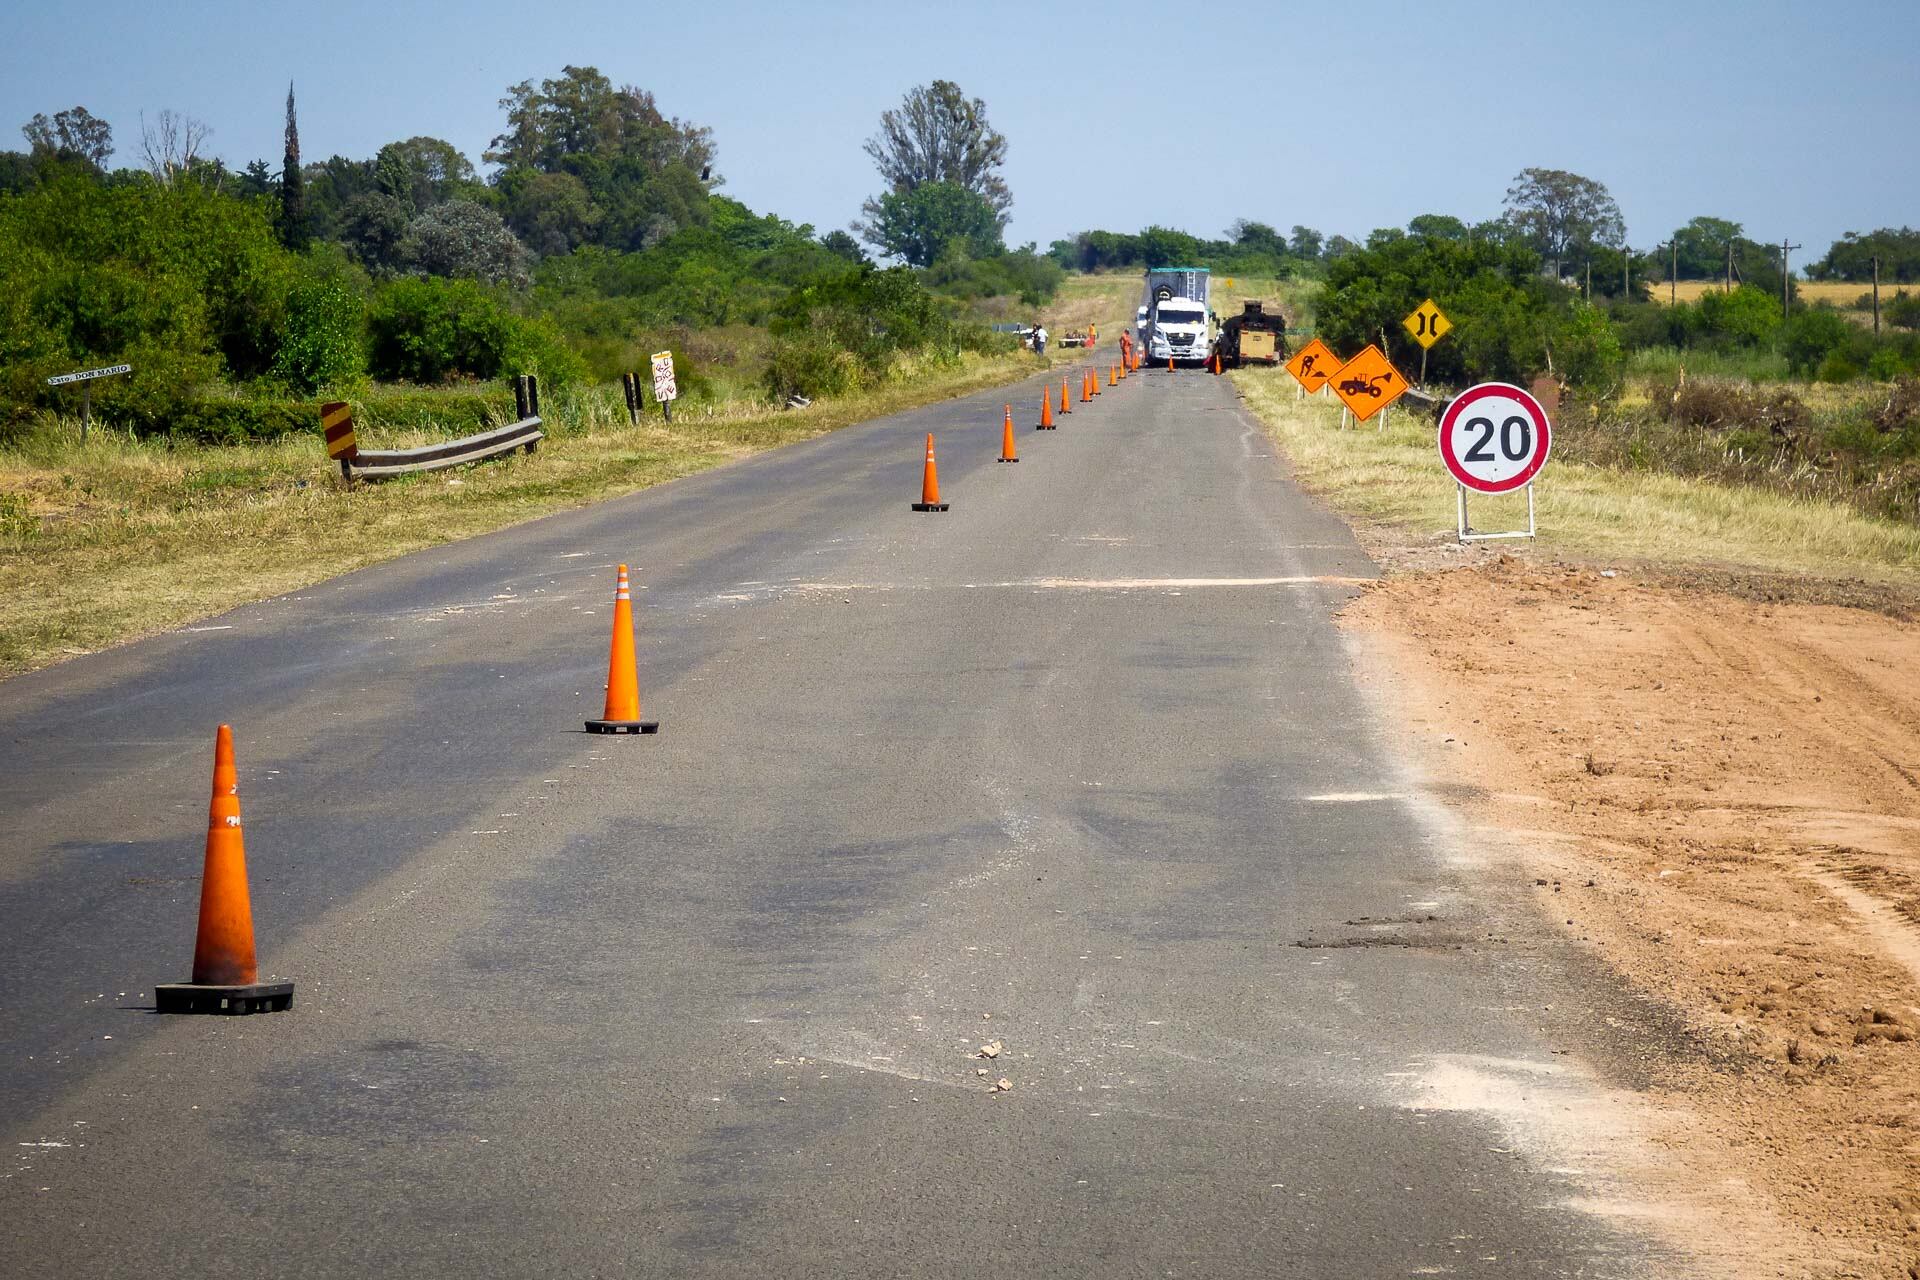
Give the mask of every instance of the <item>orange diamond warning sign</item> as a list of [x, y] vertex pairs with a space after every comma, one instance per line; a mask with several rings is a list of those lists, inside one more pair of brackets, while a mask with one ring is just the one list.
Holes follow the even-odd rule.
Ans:
[[1333, 374], [1331, 381], [1336, 395], [1345, 403], [1357, 421], [1365, 421], [1400, 397], [1407, 389], [1407, 382], [1377, 346], [1371, 344]]
[[1305, 389], [1310, 394], [1317, 392], [1338, 369], [1341, 363], [1338, 357], [1318, 339], [1314, 338], [1307, 343], [1286, 363], [1285, 367]]

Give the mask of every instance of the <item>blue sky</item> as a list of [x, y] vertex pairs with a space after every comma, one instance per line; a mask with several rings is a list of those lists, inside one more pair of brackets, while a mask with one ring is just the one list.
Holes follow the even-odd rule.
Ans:
[[1238, 216], [1359, 236], [1426, 211], [1492, 217], [1513, 174], [1528, 165], [1571, 169], [1607, 183], [1623, 208], [1632, 244], [1647, 248], [1695, 213], [1734, 218], [1759, 240], [1795, 239], [1803, 263], [1843, 231], [1919, 223], [1920, 1], [1522, 4], [1514, 0], [1179, 6], [1026, 3], [754, 5], [723, 0], [695, 4], [529, 3], [237, 3], [13, 2], [0, 15], [0, 146], [23, 146], [14, 130], [34, 113], [81, 104], [114, 124], [119, 163], [136, 164], [140, 112], [170, 107], [212, 124], [211, 151], [236, 166], [261, 156], [277, 166], [286, 82], [296, 81], [304, 157], [369, 156], [384, 142], [421, 133], [450, 139], [475, 160], [503, 122], [497, 102], [508, 84], [583, 64], [655, 91], [665, 111], [714, 128], [726, 192], [756, 208], [827, 228], [845, 225], [877, 182], [860, 144], [908, 87], [946, 77], [982, 99], [1011, 145], [1006, 175], [1015, 197], [1009, 240], [1046, 242], [1090, 226], [1129, 231], [1155, 221], [1212, 236]]

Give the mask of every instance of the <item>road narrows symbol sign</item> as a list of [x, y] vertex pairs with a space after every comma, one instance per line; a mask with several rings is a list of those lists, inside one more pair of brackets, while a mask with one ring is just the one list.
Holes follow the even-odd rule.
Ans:
[[1407, 389], [1407, 382], [1376, 345], [1369, 345], [1337, 371], [1331, 379], [1335, 393], [1353, 414], [1356, 421], [1364, 422], [1399, 398]]
[[1423, 349], [1429, 349], [1454, 327], [1451, 322], [1429, 297], [1402, 321], [1408, 332]]
[[1337, 356], [1318, 339], [1314, 337], [1288, 360], [1285, 367], [1309, 394], [1317, 392], [1338, 369], [1341, 363]]
[[1456, 396], [1442, 415], [1438, 431], [1439, 453], [1448, 470], [1461, 485], [1478, 493], [1495, 494], [1510, 492], [1528, 485], [1543, 467], [1551, 448], [1551, 426], [1546, 412], [1537, 399], [1523, 388], [1503, 383], [1481, 383]]

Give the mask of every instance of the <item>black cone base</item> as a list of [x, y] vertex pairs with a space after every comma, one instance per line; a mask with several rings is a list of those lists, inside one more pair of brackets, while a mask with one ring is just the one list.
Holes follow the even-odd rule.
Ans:
[[222, 985], [183, 983], [158, 985], [155, 989], [156, 1009], [157, 1013], [240, 1015], [287, 1010], [291, 1006], [294, 990], [292, 981], [239, 985]]
[[586, 732], [605, 734], [652, 734], [657, 733], [659, 726], [658, 722], [642, 721], [624, 721], [590, 720], [585, 722]]
[[1057, 426], [1054, 424], [1042, 424], [1036, 426], [1034, 430], [1056, 430]]
[[945, 512], [950, 508], [948, 503], [916, 503], [911, 504], [914, 511], [923, 512]]
[[1004, 463], [1016, 463], [1021, 460], [1017, 457], [1000, 457], [997, 461]]

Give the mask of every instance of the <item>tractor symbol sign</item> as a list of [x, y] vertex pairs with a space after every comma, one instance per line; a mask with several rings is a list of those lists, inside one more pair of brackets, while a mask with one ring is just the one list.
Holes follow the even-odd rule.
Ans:
[[1450, 321], [1430, 297], [1403, 320], [1404, 327], [1423, 349], [1429, 349], [1453, 327]]
[[1407, 382], [1377, 346], [1370, 345], [1338, 370], [1332, 379], [1335, 392], [1358, 421], [1365, 421], [1400, 397], [1407, 389]]

